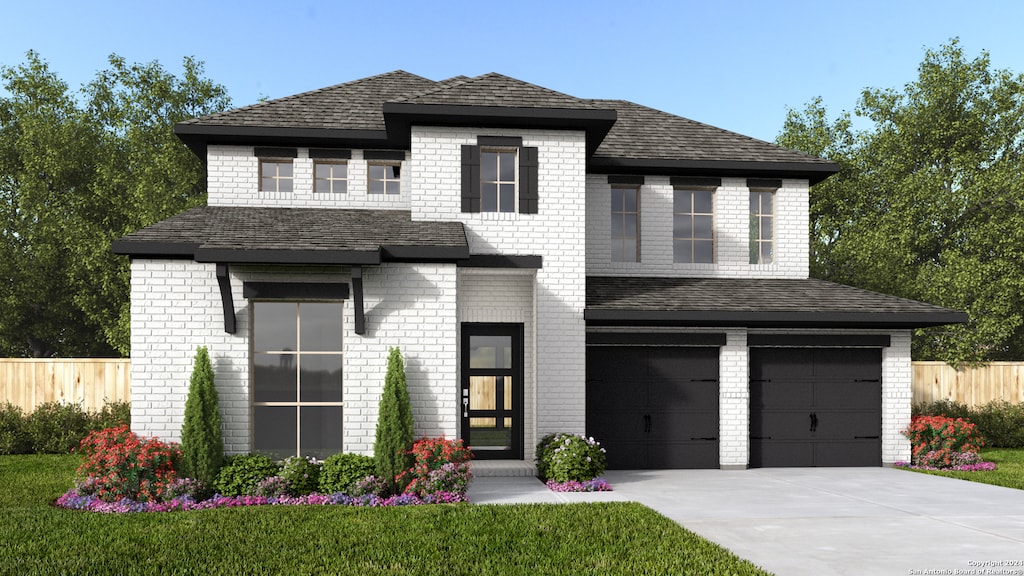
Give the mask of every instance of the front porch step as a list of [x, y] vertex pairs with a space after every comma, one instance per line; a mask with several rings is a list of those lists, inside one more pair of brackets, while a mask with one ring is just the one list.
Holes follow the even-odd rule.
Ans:
[[471, 462], [471, 469], [474, 476], [479, 477], [527, 477], [536, 476], [537, 472], [535, 466], [531, 463], [519, 460], [479, 460]]

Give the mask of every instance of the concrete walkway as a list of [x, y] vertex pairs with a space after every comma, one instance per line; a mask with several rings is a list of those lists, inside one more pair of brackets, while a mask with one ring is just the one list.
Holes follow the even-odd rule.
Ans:
[[616, 491], [608, 493], [555, 494], [534, 478], [477, 478], [469, 490], [470, 501], [481, 503], [503, 503], [617, 501], [637, 501], [777, 575], [1024, 574], [1024, 491], [885, 468], [796, 468], [791, 469], [635, 471], [609, 471], [605, 477]]

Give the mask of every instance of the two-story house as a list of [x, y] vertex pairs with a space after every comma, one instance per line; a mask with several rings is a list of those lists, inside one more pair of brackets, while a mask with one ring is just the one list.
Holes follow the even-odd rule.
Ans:
[[480, 459], [532, 460], [536, 441], [551, 432], [587, 433], [603, 442], [612, 468], [742, 468], [750, 466], [879, 465], [909, 458], [909, 445], [899, 432], [909, 423], [911, 396], [910, 340], [912, 328], [964, 321], [960, 312], [808, 278], [808, 187], [836, 172], [836, 164], [626, 101], [577, 98], [497, 74], [436, 81], [397, 71], [180, 123], [174, 131], [208, 166], [208, 203], [117, 240], [114, 251], [131, 256], [132, 420], [136, 432], [178, 440], [195, 348], [208, 345], [214, 363], [227, 451], [323, 457], [341, 451], [371, 454], [389, 347], [399, 347], [404, 355], [417, 435], [464, 438]]

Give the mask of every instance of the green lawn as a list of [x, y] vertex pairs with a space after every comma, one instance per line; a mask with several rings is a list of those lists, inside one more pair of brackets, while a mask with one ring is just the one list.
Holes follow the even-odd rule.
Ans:
[[49, 503], [70, 486], [77, 456], [0, 456], [0, 574], [127, 574], [424, 574], [481, 576], [485, 574], [768, 574], [639, 504], [623, 503], [560, 505], [487, 506], [467, 504], [375, 509], [340, 507], [270, 507], [147, 514], [107, 515], [50, 508]]
[[943, 476], [978, 482], [1024, 490], [1024, 449], [1016, 448], [993, 448], [980, 451], [983, 460], [996, 463], [997, 469], [993, 471], [975, 472], [953, 472], [913, 470], [918, 472]]

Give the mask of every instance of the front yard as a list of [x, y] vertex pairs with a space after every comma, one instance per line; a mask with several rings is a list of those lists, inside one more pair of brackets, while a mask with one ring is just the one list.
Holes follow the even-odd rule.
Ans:
[[261, 507], [185, 512], [109, 515], [50, 508], [49, 503], [69, 488], [79, 457], [58, 455], [0, 456], [0, 518], [0, 574], [40, 574], [460, 574], [767, 574], [758, 568], [636, 503], [555, 505], [484, 506], [465, 504], [367, 509], [341, 506]]

